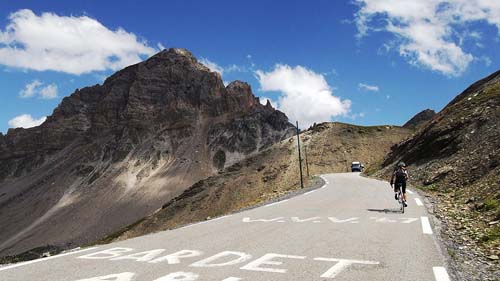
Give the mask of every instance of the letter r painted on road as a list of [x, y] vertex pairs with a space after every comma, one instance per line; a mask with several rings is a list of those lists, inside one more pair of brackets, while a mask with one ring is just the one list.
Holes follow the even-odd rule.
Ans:
[[123, 256], [115, 257], [117, 258], [113, 258], [110, 260], [132, 260], [140, 262], [147, 262], [155, 258], [165, 251], [164, 249], [154, 249], [156, 250], [151, 250], [137, 253]]
[[84, 259], [106, 259], [115, 258], [122, 255], [124, 253], [133, 251], [133, 249], [132, 248], [128, 248], [116, 247], [117, 248], [112, 248], [105, 250], [85, 255], [77, 257], [77, 258]]
[[191, 250], [182, 250], [175, 253], [161, 257], [155, 259], [151, 261], [148, 262], [153, 264], [165, 261], [169, 264], [179, 264], [181, 258], [185, 258], [201, 256], [203, 254], [201, 251]]
[[278, 254], [269, 253], [255, 260], [240, 268], [241, 269], [245, 270], [258, 271], [271, 272], [282, 273], [286, 273], [287, 271], [288, 270], [284, 269], [265, 267], [259, 267], [262, 265], [282, 265], [283, 263], [284, 262], [277, 261], [273, 261], [274, 258], [279, 258], [300, 259], [304, 259], [307, 257], [303, 256], [284, 255]]
[[[252, 256], [248, 254], [241, 252], [228, 251], [224, 251], [215, 255], [194, 263], [188, 266], [195, 267], [218, 267], [232, 265], [244, 262], [252, 258]], [[214, 263], [214, 261], [219, 260], [223, 260], [223, 258], [226, 258], [230, 256], [235, 256], [237, 257], [229, 260], [226, 259], [225, 261], [217, 263]]]

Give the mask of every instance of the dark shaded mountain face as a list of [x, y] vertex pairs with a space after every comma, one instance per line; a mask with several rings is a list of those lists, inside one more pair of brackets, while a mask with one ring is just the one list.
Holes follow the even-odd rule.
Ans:
[[267, 105], [261, 105], [247, 83], [236, 81], [225, 87], [220, 76], [199, 63], [188, 51], [181, 49], [163, 50], [146, 61], [126, 68], [109, 77], [103, 84], [81, 89], [66, 97], [42, 125], [28, 129], [10, 129], [6, 135], [0, 135], [0, 255], [9, 255], [47, 244], [68, 247], [94, 241], [150, 214], [191, 185], [292, 134], [294, 129], [284, 114]]
[[405, 128], [418, 128], [425, 125], [427, 121], [431, 120], [434, 116], [436, 114], [434, 110], [429, 109], [425, 109], [414, 116], [402, 126]]

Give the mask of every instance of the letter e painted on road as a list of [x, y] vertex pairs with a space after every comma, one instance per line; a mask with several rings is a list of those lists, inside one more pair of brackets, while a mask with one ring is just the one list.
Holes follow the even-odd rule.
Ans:
[[378, 262], [370, 261], [350, 260], [346, 259], [326, 258], [316, 258], [313, 260], [320, 261], [331, 261], [336, 262], [336, 264], [323, 274], [320, 276], [323, 278], [333, 278], [348, 267], [353, 264], [360, 264], [375, 265], [380, 263]]
[[[194, 263], [189, 266], [194, 267], [216, 267], [227, 266], [236, 264], [244, 262], [252, 258], [252, 256], [248, 254], [241, 252], [228, 251], [224, 251], [215, 255]], [[235, 256], [236, 257], [228, 260], [226, 259], [231, 256]], [[222, 262], [216, 263], [213, 262], [217, 260], [222, 260]]]
[[164, 249], [156, 249], [154, 250], [146, 251], [128, 255], [116, 257], [117, 258], [113, 258], [110, 260], [132, 260], [140, 262], [147, 262], [155, 258], [165, 251]]
[[165, 261], [169, 264], [179, 264], [181, 258], [185, 258], [201, 256], [203, 254], [201, 251], [191, 250], [182, 250], [172, 254], [157, 258], [151, 261], [148, 262], [151, 263], [157, 263]]
[[285, 255], [269, 253], [257, 259], [242, 267], [240, 268], [244, 270], [258, 271], [271, 272], [281, 273], [285, 273], [288, 271], [285, 269], [265, 267], [259, 267], [262, 265], [271, 265], [278, 266], [283, 264], [283, 262], [279, 261], [273, 261], [274, 258], [279, 258], [300, 259], [304, 259], [307, 257], [303, 256], [299, 256]]
[[135, 280], [133, 278], [135, 275], [135, 273], [129, 272], [123, 272], [123, 273], [107, 275], [105, 276], [96, 277], [85, 279], [81, 279], [76, 281], [131, 281]]
[[115, 247], [117, 248], [113, 248], [93, 253], [77, 257], [77, 258], [84, 259], [106, 259], [115, 258], [122, 255], [124, 253], [129, 252], [134, 250], [131, 248], [127, 248]]
[[188, 272], [174, 272], [176, 273], [171, 273], [167, 275], [154, 280], [155, 281], [194, 281], [198, 279], [199, 275], [194, 273]]

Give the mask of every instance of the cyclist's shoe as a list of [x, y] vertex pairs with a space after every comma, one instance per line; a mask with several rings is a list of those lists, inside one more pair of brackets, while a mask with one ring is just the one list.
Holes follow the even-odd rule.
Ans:
[[395, 194], [394, 198], [396, 199], [394, 200], [398, 200], [398, 194]]
[[404, 207], [408, 207], [408, 206], [406, 202], [403, 202]]

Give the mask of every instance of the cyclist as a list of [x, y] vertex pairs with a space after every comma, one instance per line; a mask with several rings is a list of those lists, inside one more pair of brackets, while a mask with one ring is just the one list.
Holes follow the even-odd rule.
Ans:
[[406, 188], [406, 183], [408, 179], [408, 172], [406, 168], [406, 164], [402, 161], [397, 164], [397, 165], [392, 174], [391, 181], [390, 179], [390, 184], [393, 189], [395, 193], [395, 199], [398, 200], [398, 194], [397, 196], [398, 188], [401, 186], [403, 197], [404, 202], [403, 203], [405, 207], [407, 207]]

